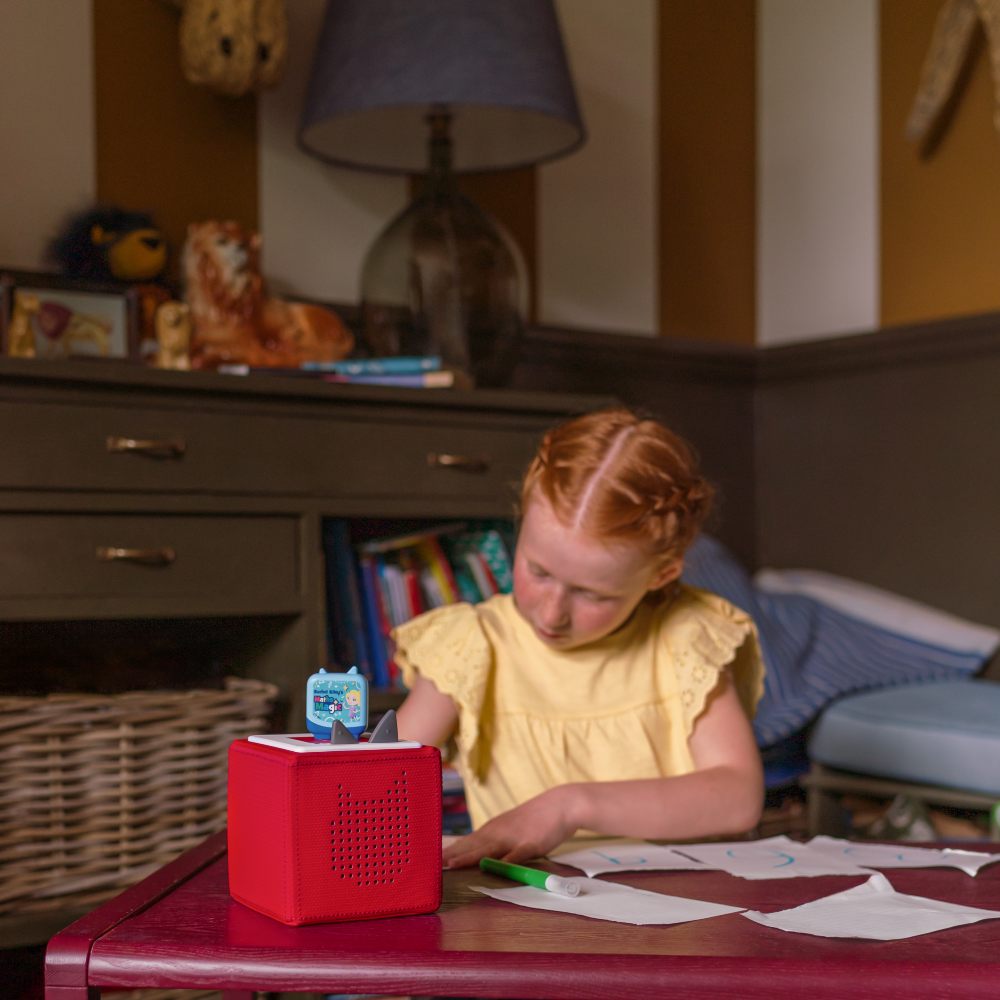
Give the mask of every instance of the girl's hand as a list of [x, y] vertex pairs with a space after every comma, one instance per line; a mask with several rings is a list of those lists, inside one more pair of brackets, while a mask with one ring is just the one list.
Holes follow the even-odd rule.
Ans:
[[458, 868], [476, 865], [481, 858], [488, 857], [518, 863], [542, 856], [572, 836], [578, 825], [569, 817], [572, 786], [560, 786], [549, 790], [522, 804], [494, 818], [472, 833], [457, 840], [443, 851], [442, 859], [445, 868]]

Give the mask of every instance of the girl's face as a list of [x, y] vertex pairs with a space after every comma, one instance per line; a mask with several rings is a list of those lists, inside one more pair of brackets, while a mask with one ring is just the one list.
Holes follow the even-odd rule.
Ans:
[[664, 568], [640, 545], [630, 543], [607, 543], [560, 522], [544, 496], [533, 496], [523, 517], [514, 562], [514, 597], [519, 611], [546, 645], [559, 649], [572, 649], [605, 637], [625, 623], [647, 592], [665, 585], [681, 573], [680, 560]]

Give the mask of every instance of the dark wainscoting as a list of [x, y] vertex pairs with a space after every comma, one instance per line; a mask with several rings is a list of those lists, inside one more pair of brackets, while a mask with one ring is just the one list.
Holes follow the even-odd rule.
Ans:
[[864, 580], [979, 621], [1000, 626], [1000, 314], [989, 314], [761, 352], [756, 388], [757, 558], [761, 564], [809, 566]]
[[515, 388], [610, 394], [661, 417], [696, 445], [723, 498], [713, 530], [751, 565], [798, 566], [823, 569], [867, 581], [983, 622], [1000, 625], [1000, 314], [989, 314], [758, 350], [545, 328], [530, 333], [513, 384]]

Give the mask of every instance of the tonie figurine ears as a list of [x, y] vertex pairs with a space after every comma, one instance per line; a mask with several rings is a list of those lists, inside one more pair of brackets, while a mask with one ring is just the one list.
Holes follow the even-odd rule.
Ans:
[[366, 728], [368, 717], [368, 682], [355, 665], [345, 673], [329, 672], [323, 668], [308, 678], [306, 696], [306, 723], [311, 734], [317, 739], [345, 742], [341, 733], [338, 739], [334, 731], [338, 726], [356, 741]]
[[399, 742], [396, 714], [395, 710], [390, 709], [385, 712], [372, 732], [368, 742], [374, 744]]

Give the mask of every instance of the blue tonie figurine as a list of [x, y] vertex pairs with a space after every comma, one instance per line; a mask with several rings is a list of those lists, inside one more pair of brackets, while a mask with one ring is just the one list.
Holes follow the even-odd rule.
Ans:
[[339, 721], [357, 739], [366, 729], [368, 717], [368, 681], [353, 665], [346, 673], [329, 672], [321, 667], [318, 673], [310, 676], [307, 683], [306, 718], [308, 729], [317, 740], [330, 740], [334, 722]]

